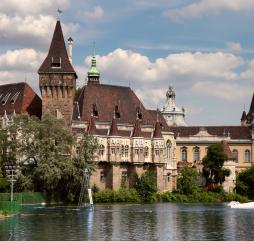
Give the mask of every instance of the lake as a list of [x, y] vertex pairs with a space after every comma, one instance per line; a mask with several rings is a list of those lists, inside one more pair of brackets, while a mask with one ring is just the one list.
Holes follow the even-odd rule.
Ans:
[[94, 209], [90, 208], [85, 208], [81, 210], [76, 210], [69, 207], [54, 207], [24, 206], [22, 211], [19, 215], [9, 218], [0, 221], [0, 240], [34, 241], [41, 240], [45, 241], [82, 240], [106, 241], [115, 240], [140, 240], [144, 241], [149, 240], [189, 240], [233, 240], [250, 241], [254, 240], [254, 210], [243, 210], [231, 209], [223, 204], [219, 205], [183, 204], [161, 203], [157, 204], [136, 205], [134, 204], [95, 205]]

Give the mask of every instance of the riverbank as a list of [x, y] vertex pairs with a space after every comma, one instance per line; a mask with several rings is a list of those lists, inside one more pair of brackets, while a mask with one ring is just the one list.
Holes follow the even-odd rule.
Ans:
[[[150, 202], [165, 202], [186, 203], [220, 203], [233, 201], [246, 202], [248, 201], [248, 198], [235, 193], [219, 193], [207, 191], [200, 191], [190, 195], [186, 195], [175, 192], [170, 192], [156, 193], [150, 197]], [[94, 203], [143, 203], [144, 201], [135, 189], [125, 190], [127, 189], [121, 189], [117, 191], [109, 190], [105, 190], [93, 193]]]

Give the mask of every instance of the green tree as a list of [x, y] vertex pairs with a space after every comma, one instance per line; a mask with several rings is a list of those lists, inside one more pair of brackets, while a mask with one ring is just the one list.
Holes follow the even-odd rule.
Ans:
[[236, 179], [236, 192], [239, 194], [247, 196], [252, 199], [254, 198], [254, 165], [252, 165], [252, 166], [243, 171], [239, 173]]
[[157, 187], [155, 175], [150, 171], [146, 171], [145, 173], [140, 176], [142, 177], [137, 177], [137, 182], [136, 180], [135, 188], [143, 201], [146, 202], [150, 202], [154, 201], [154, 198], [157, 191]]
[[206, 179], [206, 184], [207, 186], [212, 183], [216, 184], [221, 184], [225, 181], [225, 177], [229, 176], [230, 175], [230, 171], [229, 169], [223, 168], [224, 162], [228, 159], [227, 156], [224, 152], [222, 144], [218, 143], [217, 144], [213, 144], [208, 147], [207, 155], [203, 158], [203, 174]]
[[[47, 196], [49, 200], [54, 199], [60, 199], [66, 201], [73, 201], [77, 199], [80, 190], [82, 175], [84, 168], [88, 168], [91, 172], [95, 168], [92, 163], [97, 146], [95, 140], [91, 137], [87, 136], [81, 137], [78, 142], [77, 139], [69, 129], [65, 128], [62, 121], [57, 119], [51, 115], [47, 114], [42, 117], [42, 120], [24, 115], [16, 117], [13, 124], [8, 129], [8, 133], [16, 133], [15, 154], [16, 158], [21, 166], [16, 185], [16, 191], [31, 190], [44, 192]], [[80, 147], [75, 155], [75, 148], [76, 146]]]
[[177, 180], [177, 190], [179, 193], [189, 195], [195, 193], [200, 190], [198, 181], [199, 175], [196, 169], [188, 167], [184, 167], [181, 171], [179, 176]]

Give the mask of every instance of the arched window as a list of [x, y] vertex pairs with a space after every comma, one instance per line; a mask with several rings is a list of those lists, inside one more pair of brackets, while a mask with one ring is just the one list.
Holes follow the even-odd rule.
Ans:
[[171, 157], [171, 149], [172, 145], [169, 139], [166, 144], [166, 151], [167, 159], [170, 159]]
[[250, 162], [251, 160], [250, 150], [245, 150], [245, 162]]
[[187, 160], [187, 148], [185, 147], [183, 147], [181, 152], [182, 156], [182, 161], [186, 162]]
[[128, 157], [129, 153], [129, 146], [127, 145], [126, 144], [124, 149], [125, 155], [125, 157]]
[[103, 156], [104, 155], [104, 151], [105, 149], [104, 145], [100, 145], [99, 148], [99, 156]]
[[192, 161], [196, 162], [200, 161], [200, 148], [196, 146], [195, 148], [194, 146], [193, 152], [193, 156], [194, 160]]
[[146, 146], [144, 149], [144, 156], [147, 157], [148, 157], [149, 153], [149, 148]]
[[233, 156], [234, 157], [236, 162], [238, 162], [238, 152], [235, 148], [232, 152]]

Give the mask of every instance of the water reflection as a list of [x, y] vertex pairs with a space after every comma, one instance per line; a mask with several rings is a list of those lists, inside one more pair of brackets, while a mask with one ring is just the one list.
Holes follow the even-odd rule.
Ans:
[[96, 205], [94, 210], [89, 208], [78, 211], [69, 207], [54, 207], [50, 208], [26, 207], [20, 215], [0, 221], [0, 240], [44, 240], [52, 240], [56, 241], [69, 240], [94, 240], [98, 241], [103, 240], [175, 240], [254, 240], [254, 233], [252, 229], [254, 222], [254, 213], [250, 210], [234, 210], [222, 205], [204, 205], [182, 204], [156, 204], [152, 205]]

